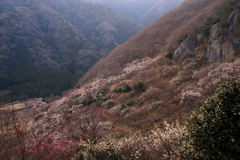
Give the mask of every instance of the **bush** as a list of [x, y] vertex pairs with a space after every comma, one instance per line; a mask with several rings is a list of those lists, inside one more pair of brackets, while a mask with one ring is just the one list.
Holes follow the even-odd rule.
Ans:
[[141, 92], [145, 92], [147, 87], [146, 86], [143, 82], [140, 82], [133, 87], [135, 92], [137, 93]]
[[194, 113], [189, 120], [187, 128], [188, 132], [186, 142], [180, 159], [189, 159], [222, 159], [235, 160], [239, 158], [240, 152], [240, 140], [239, 136], [240, 130], [240, 80], [232, 79], [217, 89], [215, 95], [205, 102], [205, 103], [201, 108], [199, 113]]
[[128, 85], [124, 85], [124, 87], [123, 88], [119, 88], [114, 90], [115, 93], [127, 93], [132, 91], [132, 88]]
[[67, 136], [56, 139], [54, 134], [47, 132], [39, 126], [34, 128], [23, 127], [27, 125], [22, 121], [18, 122], [13, 111], [12, 112], [8, 111], [0, 111], [0, 120], [1, 118], [0, 127], [0, 154], [1, 160], [11, 160], [15, 159], [28, 160], [49, 160], [60, 159], [62, 160], [71, 158], [73, 156], [73, 152], [72, 147], [73, 149], [72, 141], [67, 139]]
[[85, 99], [83, 99], [85, 100], [81, 102], [84, 106], [89, 105], [90, 105], [96, 102], [96, 99], [94, 97], [90, 96], [88, 97]]
[[102, 149], [104, 148], [99, 148], [96, 146], [87, 146], [84, 151], [78, 153], [78, 155], [72, 160], [122, 160], [121, 154], [120, 156], [112, 147], [111, 144], [107, 144], [110, 146], [103, 146], [107, 148]]
[[220, 22], [220, 19], [218, 18], [208, 18], [206, 22], [205, 23], [204, 27], [203, 28], [203, 34], [205, 37], [209, 37], [211, 31], [211, 27], [215, 24]]
[[133, 133], [128, 135], [117, 137], [106, 137], [102, 138], [102, 141], [97, 143], [93, 145], [89, 144], [83, 145], [86, 146], [82, 148], [74, 160], [154, 160], [159, 159], [163, 160], [176, 159], [179, 157], [179, 151], [178, 149], [181, 145], [184, 138], [183, 138], [186, 131], [185, 127], [180, 125], [178, 122], [171, 125], [165, 122], [164, 124], [164, 128], [156, 128], [152, 130], [148, 133]]
[[171, 60], [173, 56], [174, 52], [174, 49], [173, 48], [170, 48], [169, 47], [168, 52], [166, 56], [166, 58], [170, 59]]
[[132, 89], [129, 85], [125, 85], [122, 89], [122, 92], [127, 93], [132, 91]]
[[180, 36], [178, 42], [178, 44], [180, 44], [189, 36], [186, 34], [184, 34]]

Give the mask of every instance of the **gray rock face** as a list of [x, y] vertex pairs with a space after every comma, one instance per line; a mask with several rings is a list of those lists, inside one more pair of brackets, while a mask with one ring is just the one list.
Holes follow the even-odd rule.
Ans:
[[238, 31], [239, 31], [238, 23], [240, 15], [240, 9], [238, 8], [237, 8], [232, 11], [232, 12], [229, 16], [227, 20], [227, 22], [229, 26], [229, 32], [230, 34], [235, 33]]
[[[219, 23], [213, 25], [211, 29], [210, 35], [207, 47], [207, 50], [206, 57], [209, 63], [218, 62], [222, 62], [227, 61], [233, 59], [235, 54], [235, 50], [234, 43], [238, 43], [238, 41], [236, 42], [230, 39], [228, 41], [224, 42], [222, 42], [223, 37], [222, 32], [222, 30]], [[230, 28], [231, 26], [229, 28], [229, 30], [231, 30]], [[232, 30], [233, 31], [234, 31], [234, 29]]]
[[[229, 34], [231, 37], [231, 43], [235, 51], [239, 53], [240, 45], [240, 22], [239, 24], [240, 18], [240, 10], [239, 8], [235, 8], [237, 9], [234, 9], [230, 15], [229, 14], [228, 21], [227, 20], [229, 27]], [[238, 5], [240, 6], [240, 2]]]
[[192, 51], [196, 48], [197, 44], [197, 39], [196, 35], [190, 35], [179, 45], [178, 49], [176, 49], [173, 55], [173, 58], [171, 58], [175, 61], [178, 61], [184, 58], [187, 54], [188, 53], [191, 51]]
[[207, 51], [206, 56], [208, 60], [209, 63], [216, 62], [214, 61], [219, 61], [221, 59], [222, 55], [222, 47], [220, 41], [222, 35], [221, 34], [221, 28], [218, 22], [217, 24], [213, 25], [210, 32], [210, 35], [207, 47]]
[[234, 56], [240, 45], [240, 37], [235, 35], [239, 35], [237, 34], [240, 30], [239, 20], [240, 16], [240, 10], [239, 8], [235, 8], [228, 17], [227, 22], [229, 27], [228, 28], [228, 37], [226, 42], [222, 42], [223, 37], [223, 33], [221, 28], [219, 24], [218, 23], [212, 26], [208, 43], [206, 57], [207, 58], [209, 63], [216, 62], [222, 62], [226, 61], [231, 60], [235, 57]]
[[235, 54], [235, 50], [231, 42], [228, 41], [222, 45], [222, 61], [227, 61], [233, 59]]
[[235, 50], [236, 49], [240, 47], [240, 37], [238, 36], [239, 37], [234, 37], [232, 40], [232, 44]]

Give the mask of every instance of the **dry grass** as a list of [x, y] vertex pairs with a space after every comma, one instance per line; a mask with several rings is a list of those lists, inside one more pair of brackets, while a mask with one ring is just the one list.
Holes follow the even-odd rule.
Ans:
[[214, 17], [217, 9], [221, 8], [227, 0], [186, 0], [182, 5], [173, 11], [166, 14], [160, 18], [155, 22], [142, 30], [141, 32], [134, 36], [128, 41], [122, 45], [118, 47], [113, 51], [105, 58], [101, 60], [88, 72], [84, 78], [80, 80], [80, 84], [97, 77], [100, 78], [119, 73], [123, 68], [124, 65], [138, 58], [142, 58], [148, 56], [152, 57], [161, 54], [166, 54], [169, 47], [176, 47], [179, 37], [184, 33], [190, 33], [203, 26], [205, 21], [210, 17]]
[[29, 99], [31, 100], [20, 102], [15, 103], [11, 104], [8, 104], [1, 107], [0, 110], [1, 111], [5, 110], [6, 111], [12, 111], [10, 110], [18, 111], [26, 108], [31, 107], [39, 103], [42, 103], [42, 100], [40, 99]]

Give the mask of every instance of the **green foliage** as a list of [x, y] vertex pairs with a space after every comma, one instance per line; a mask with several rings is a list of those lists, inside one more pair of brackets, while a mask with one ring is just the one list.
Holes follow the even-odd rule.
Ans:
[[189, 36], [186, 34], [184, 34], [180, 36], [178, 42], [180, 44]]
[[166, 58], [170, 59], [171, 60], [173, 56], [174, 52], [174, 50], [171, 46], [168, 50], [168, 55], [167, 53]]
[[83, 101], [81, 102], [84, 106], [89, 105], [90, 105], [96, 102], [96, 99], [94, 97], [90, 96], [88, 97]]
[[105, 101], [110, 100], [110, 97], [107, 96], [107, 91], [105, 89], [101, 89], [96, 95], [96, 102], [95, 102], [97, 106], [100, 106], [98, 107], [102, 106], [102, 105]]
[[144, 92], [145, 92], [147, 88], [145, 84], [142, 82], [137, 83], [139, 84], [134, 85], [134, 87], [133, 87], [135, 92], [137, 93]]
[[89, 105], [94, 104], [98, 107], [101, 107], [103, 103], [107, 101], [108, 100], [110, 100], [110, 98], [111, 97], [107, 96], [107, 91], [104, 89], [102, 89], [98, 91], [96, 95], [96, 96], [89, 95], [80, 103], [83, 104], [85, 106]]
[[106, 96], [107, 92], [105, 89], [102, 89], [97, 93], [96, 98], [99, 98], [97, 99], [104, 97], [102, 96]]
[[127, 93], [132, 91], [132, 88], [128, 85], [126, 83], [126, 86], [125, 84], [123, 88], [119, 88], [114, 90], [115, 93]]
[[191, 160], [195, 159], [200, 160], [216, 159], [217, 160], [221, 159], [236, 160], [239, 158], [240, 152], [240, 88], [240, 79], [233, 79], [220, 86], [217, 90], [214, 96], [213, 96], [208, 100], [205, 103], [201, 108], [200, 113], [194, 113], [189, 120], [187, 128], [188, 131], [186, 143], [182, 152], [181, 159], [187, 160], [187, 159]]
[[211, 29], [211, 27], [215, 24], [220, 22], [220, 19], [218, 18], [208, 18], [206, 22], [205, 21], [205, 26], [203, 28], [203, 34], [205, 37], [209, 37]]

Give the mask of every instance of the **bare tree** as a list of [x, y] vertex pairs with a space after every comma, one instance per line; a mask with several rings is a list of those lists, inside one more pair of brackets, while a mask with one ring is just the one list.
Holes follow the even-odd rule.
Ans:
[[76, 138], [78, 138], [89, 144], [96, 144], [103, 136], [102, 127], [101, 122], [103, 122], [105, 118], [104, 109], [96, 107], [97, 106], [87, 106], [89, 107], [84, 107], [77, 110], [74, 114], [75, 115], [69, 115], [72, 117], [68, 118], [70, 117], [66, 118], [68, 119], [67, 124], [70, 125], [69, 130], [70, 133]]

